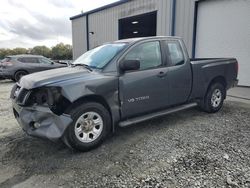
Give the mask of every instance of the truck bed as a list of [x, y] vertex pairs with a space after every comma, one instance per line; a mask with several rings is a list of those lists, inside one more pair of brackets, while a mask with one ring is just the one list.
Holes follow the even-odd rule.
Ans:
[[193, 73], [193, 79], [192, 92], [190, 96], [191, 99], [202, 98], [205, 94], [208, 88], [210, 83], [215, 79], [220, 79], [225, 83], [226, 89], [231, 88], [237, 79], [238, 65], [237, 60], [234, 58], [196, 58], [194, 59], [190, 59], [191, 68]]

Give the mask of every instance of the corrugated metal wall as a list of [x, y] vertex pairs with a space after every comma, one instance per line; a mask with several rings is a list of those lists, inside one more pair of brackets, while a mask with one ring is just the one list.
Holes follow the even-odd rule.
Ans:
[[[111, 41], [118, 40], [119, 34], [119, 30], [118, 23], [119, 19], [123, 18], [137, 15], [158, 10], [157, 11], [157, 35], [171, 35], [172, 17], [172, 0], [131, 0], [131, 1], [120, 5], [97, 12], [89, 15], [89, 32], [94, 32], [94, 34], [89, 36], [89, 45], [90, 49], [101, 44], [105, 42]], [[193, 32], [194, 10], [195, 0], [176, 0], [176, 10], [175, 35], [183, 38], [191, 57], [192, 52]], [[72, 20], [72, 24], [73, 52], [74, 59], [87, 50], [86, 27], [86, 17], [81, 17], [76, 19]]]
[[195, 0], [176, 0], [176, 20], [175, 35], [178, 36], [182, 37], [186, 45], [190, 56], [192, 55], [192, 51], [193, 35], [193, 30], [194, 16]]
[[72, 20], [72, 33], [73, 51], [73, 59], [75, 59], [85, 52], [87, 51], [86, 33], [86, 17], [82, 17], [77, 19]]
[[149, 12], [156, 11], [157, 9], [157, 35], [170, 35], [171, 13], [171, 0], [133, 0], [133, 1], [114, 7], [98, 12], [89, 15], [89, 31], [94, 33], [94, 35], [90, 35], [90, 49], [101, 44], [105, 42], [110, 41], [118, 40], [119, 32], [118, 23], [119, 19], [133, 16]]

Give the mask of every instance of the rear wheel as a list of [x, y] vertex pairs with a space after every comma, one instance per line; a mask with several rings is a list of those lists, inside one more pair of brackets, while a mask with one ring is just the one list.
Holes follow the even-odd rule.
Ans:
[[220, 110], [223, 105], [224, 100], [226, 95], [226, 90], [223, 84], [219, 83], [213, 83], [209, 88], [205, 97], [202, 106], [201, 104], [201, 108], [205, 111], [210, 113], [214, 113]]
[[18, 82], [21, 78], [22, 77], [24, 77], [22, 76], [29, 74], [25, 71], [17, 71], [14, 76], [14, 81]]
[[66, 144], [69, 144], [73, 148], [82, 151], [87, 151], [96, 147], [100, 145], [106, 137], [110, 130], [111, 123], [111, 119], [109, 113], [105, 107], [98, 103], [92, 102], [87, 102], [76, 108], [71, 110], [70, 114], [73, 120], [73, 121], [66, 131], [64, 141], [66, 140]]

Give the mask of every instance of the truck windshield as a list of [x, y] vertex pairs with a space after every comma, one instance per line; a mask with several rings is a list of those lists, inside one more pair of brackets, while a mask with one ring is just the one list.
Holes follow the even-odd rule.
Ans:
[[73, 65], [85, 65], [91, 68], [94, 68], [101, 69], [108, 63], [123, 49], [124, 49], [127, 44], [125, 43], [113, 43], [111, 44], [106, 44], [95, 48], [87, 52], [82, 55], [77, 59], [73, 62]]

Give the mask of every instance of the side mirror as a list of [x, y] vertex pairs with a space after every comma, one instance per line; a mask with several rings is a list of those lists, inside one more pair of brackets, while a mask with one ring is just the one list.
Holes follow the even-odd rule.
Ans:
[[138, 60], [124, 60], [126, 61], [122, 61], [120, 64], [120, 69], [125, 72], [125, 71], [134, 70], [139, 70], [140, 68], [140, 61]]

